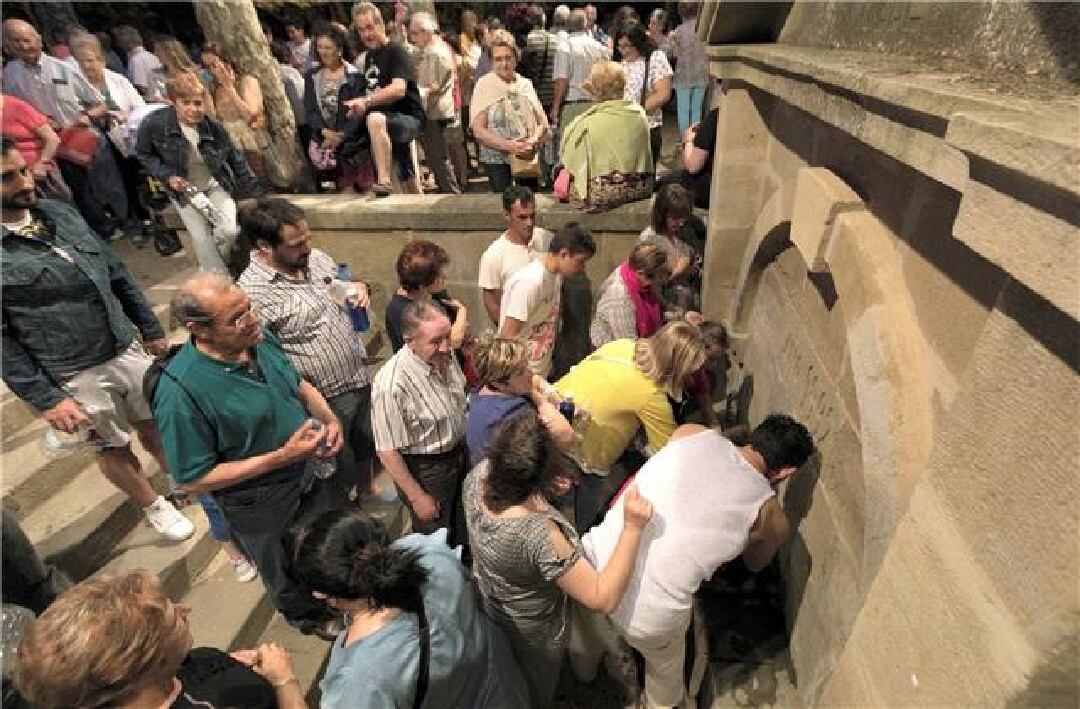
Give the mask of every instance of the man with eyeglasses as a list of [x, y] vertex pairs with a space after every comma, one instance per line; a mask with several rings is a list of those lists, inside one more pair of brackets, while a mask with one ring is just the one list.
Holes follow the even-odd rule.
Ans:
[[288, 577], [282, 538], [298, 513], [303, 495], [312, 487], [308, 459], [336, 457], [343, 443], [339, 422], [318, 390], [298, 374], [273, 334], [263, 328], [261, 318], [244, 291], [220, 273], [202, 273], [183, 284], [172, 300], [172, 314], [192, 335], [161, 371], [151, 402], [173, 477], [185, 492], [211, 493], [231, 528], [236, 541], [254, 563], [276, 607], [293, 627], [330, 639], [341, 629], [341, 621]]
[[0, 152], [0, 185], [2, 189], [2, 253], [0, 271], [2, 282], [2, 377], [9, 389], [40, 413], [59, 435], [82, 435], [96, 447], [98, 465], [103, 475], [142, 508], [154, 530], [175, 542], [192, 536], [194, 524], [151, 488], [130, 445], [130, 429], [134, 427], [143, 445], [165, 470], [161, 444], [140, 384], [154, 354], [163, 353], [167, 346], [164, 331], [127, 268], [69, 205], [55, 200], [37, 200], [33, 175], [13, 141], [4, 135]]

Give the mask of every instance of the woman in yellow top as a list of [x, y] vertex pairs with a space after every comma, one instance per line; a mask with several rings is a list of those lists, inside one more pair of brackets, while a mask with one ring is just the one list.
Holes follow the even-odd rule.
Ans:
[[644, 428], [649, 455], [664, 445], [677, 426], [668, 397], [681, 400], [689, 377], [704, 364], [708, 351], [699, 329], [683, 320], [668, 323], [649, 338], [615, 340], [606, 344], [572, 368], [554, 387], [563, 398], [572, 398], [576, 406], [588, 414], [580, 425], [581, 438], [576, 451], [585, 472], [581, 479], [575, 513], [577, 529], [588, 529], [631, 472], [614, 465], [631, 443], [639, 428]]

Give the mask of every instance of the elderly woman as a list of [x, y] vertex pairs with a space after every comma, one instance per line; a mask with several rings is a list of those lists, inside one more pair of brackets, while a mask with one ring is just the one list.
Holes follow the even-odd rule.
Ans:
[[347, 48], [347, 35], [334, 25], [325, 22], [316, 24], [312, 32], [312, 39], [320, 65], [305, 74], [304, 101], [308, 127], [311, 136], [307, 151], [317, 173], [334, 179], [339, 190], [354, 191], [356, 183], [356, 171], [341, 164], [336, 157], [345, 138], [340, 125], [343, 120], [339, 97], [341, 87], [347, 82], [348, 77], [357, 73], [357, 69], [345, 59]]
[[226, 56], [221, 46], [208, 41], [201, 49], [202, 66], [209, 72], [213, 80], [212, 90], [218, 119], [222, 122], [235, 146], [243, 152], [251, 169], [264, 187], [271, 184], [266, 157], [270, 144], [262, 91], [258, 80], [253, 74], [239, 74], [232, 60]]
[[[646, 116], [641, 107], [624, 98], [626, 77], [624, 69], [618, 64], [610, 61], [601, 61], [594, 64], [584, 87], [597, 101], [566, 126], [562, 134], [560, 156], [562, 163], [572, 176], [571, 192], [578, 200], [587, 201], [590, 180], [617, 172], [626, 175], [650, 175], [654, 169], [653, 157], [649, 147], [649, 134]], [[643, 198], [652, 191], [650, 183], [638, 198]]]
[[473, 556], [473, 570], [487, 613], [508, 632], [514, 655], [527, 680], [532, 707], [550, 707], [557, 686], [568, 635], [568, 597], [593, 610], [609, 613], [618, 605], [629, 581], [642, 530], [651, 516], [651, 505], [631, 487], [625, 501], [625, 526], [609, 564], [599, 572], [584, 558], [580, 541], [574, 527], [549, 502], [567, 475], [574, 476], [565, 457], [535, 412], [528, 411], [503, 422], [487, 450], [487, 456], [469, 473], [464, 484], [464, 503]]
[[15, 683], [20, 694], [34, 706], [44, 709], [64, 709], [168, 707], [233, 706], [296, 709], [306, 706], [286, 651], [271, 643], [230, 656], [211, 648], [193, 648], [187, 606], [175, 604], [163, 593], [157, 577], [143, 570], [124, 575], [99, 577], [82, 582], [61, 596], [24, 631], [18, 650]]
[[456, 350], [460, 350], [466, 337], [468, 324], [466, 308], [460, 301], [450, 298], [446, 290], [446, 278], [450, 260], [448, 253], [441, 246], [426, 240], [416, 240], [408, 243], [399, 255], [395, 266], [399, 281], [399, 289], [387, 304], [384, 321], [394, 352], [404, 345], [401, 322], [404, 309], [409, 302], [419, 299], [434, 301], [451, 321], [450, 344]]
[[564, 449], [569, 449], [576, 440], [570, 423], [553, 403], [558, 401], [557, 395], [549, 383], [531, 371], [528, 364], [528, 352], [526, 343], [514, 339], [493, 337], [480, 342], [473, 351], [473, 362], [480, 387], [469, 399], [466, 427], [466, 438], [469, 449], [471, 464], [475, 465], [482, 459], [499, 423], [511, 417], [530, 410], [536, 411], [555, 442]]
[[627, 76], [623, 97], [642, 106], [648, 117], [651, 150], [654, 162], [659, 163], [662, 143], [663, 106], [670, 100], [673, 71], [664, 53], [656, 48], [643, 25], [639, 22], [625, 24], [616, 29], [615, 41], [622, 58], [622, 64]]
[[[347, 616], [349, 624], [334, 643], [321, 684], [321, 706], [325, 709], [362, 707], [380, 709], [489, 707], [493, 709], [528, 706], [524, 683], [501, 631], [477, 607], [467, 573], [453, 550], [447, 546], [445, 528], [431, 535], [412, 534], [392, 542], [383, 527], [362, 512], [329, 511], [317, 517], [290, 540], [295, 575], [321, 600]], [[426, 655], [426, 674], [420, 675]]]
[[575, 453], [585, 469], [578, 491], [576, 519], [579, 530], [590, 528], [630, 472], [628, 464], [615, 464], [627, 451], [640, 429], [644, 429], [647, 455], [661, 449], [677, 426], [669, 397], [681, 402], [690, 378], [706, 361], [707, 351], [700, 331], [687, 321], [670, 322], [650, 337], [614, 340], [604, 345], [573, 367], [555, 386], [560, 395], [573, 398], [577, 406], [588, 412]]
[[470, 126], [480, 146], [479, 160], [488, 176], [492, 192], [501, 193], [518, 179], [536, 183], [540, 176], [538, 151], [547, 138], [549, 131], [547, 119], [531, 81], [517, 74], [515, 70], [520, 54], [512, 35], [504, 30], [492, 31], [490, 43], [494, 70], [477, 79], [470, 104], [471, 117]]
[[134, 155], [134, 136], [129, 134], [127, 126], [128, 117], [134, 111], [145, 106], [145, 101], [129, 80], [124, 76], [106, 68], [104, 54], [99, 40], [94, 34], [82, 33], [71, 36], [68, 47], [87, 81], [104, 97], [108, 110], [107, 136], [111, 144], [113, 161], [118, 169], [121, 180], [115, 182], [115, 173], [103, 172], [108, 166], [96, 166], [92, 169], [106, 184], [101, 185], [115, 216], [125, 222], [125, 230], [136, 244], [144, 243], [142, 220], [138, 211], [139, 165]]
[[590, 338], [594, 349], [614, 340], [641, 337], [651, 337], [664, 323], [664, 309], [659, 292], [670, 276], [666, 251], [654, 243], [637, 243], [627, 259], [614, 270], [601, 286], [594, 317], [590, 326]]

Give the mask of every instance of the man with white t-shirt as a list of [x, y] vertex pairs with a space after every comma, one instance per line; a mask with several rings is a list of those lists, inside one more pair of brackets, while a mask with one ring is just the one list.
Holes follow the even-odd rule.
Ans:
[[[764, 569], [790, 534], [791, 525], [775, 494], [774, 486], [794, 474], [813, 454], [814, 444], [805, 426], [787, 415], [772, 414], [753, 430], [747, 444], [738, 447], [715, 430], [694, 424], [679, 427], [669, 442], [639, 470], [634, 480], [641, 493], [653, 503], [653, 518], [644, 530], [632, 577], [617, 609], [608, 617], [577, 611], [576, 628], [583, 631], [571, 653], [572, 663], [581, 680], [594, 675], [603, 651], [617, 648], [616, 632], [645, 658], [645, 707], [677, 707], [687, 697], [684, 676], [685, 636], [693, 615], [693, 597], [702, 582], [711, 577], [720, 566], [740, 555], [751, 572]], [[613, 553], [623, 526], [621, 498], [614, 504], [601, 523], [582, 536], [583, 553], [596, 568], [603, 568]]]
[[576, 276], [584, 271], [586, 263], [595, 253], [596, 247], [591, 232], [573, 221], [555, 234], [550, 243], [547, 252], [513, 274], [506, 283], [500, 306], [499, 336], [526, 341], [528, 348], [529, 367], [534, 373], [546, 379], [550, 373], [559, 319], [562, 278]]
[[534, 194], [527, 187], [512, 185], [503, 192], [502, 201], [508, 227], [497, 239], [493, 241], [481, 256], [479, 267], [479, 284], [483, 304], [493, 325], [498, 325], [500, 320], [500, 307], [504, 287], [510, 276], [530, 262], [537, 255], [546, 252], [552, 234], [548, 231], [535, 226], [536, 214], [536, 204]]

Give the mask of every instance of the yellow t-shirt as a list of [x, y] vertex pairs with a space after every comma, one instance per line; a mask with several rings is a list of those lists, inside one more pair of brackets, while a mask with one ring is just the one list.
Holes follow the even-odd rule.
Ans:
[[554, 385], [561, 396], [572, 395], [576, 405], [586, 410], [592, 416], [584, 426], [578, 452], [584, 465], [591, 470], [606, 472], [629, 445], [639, 426], [644, 426], [650, 448], [657, 450], [665, 444], [675, 429], [675, 422], [666, 391], [642, 373], [633, 363], [635, 339], [622, 339], [607, 343], [573, 368]]

